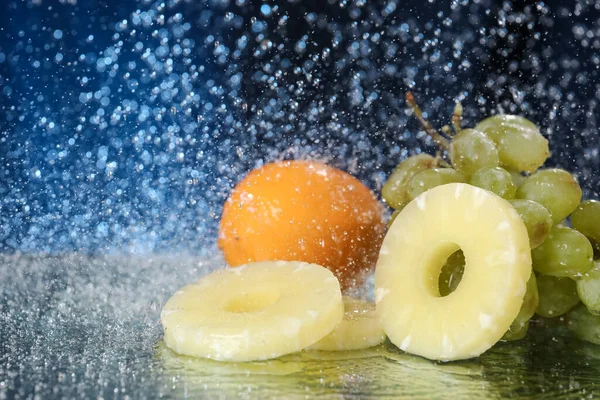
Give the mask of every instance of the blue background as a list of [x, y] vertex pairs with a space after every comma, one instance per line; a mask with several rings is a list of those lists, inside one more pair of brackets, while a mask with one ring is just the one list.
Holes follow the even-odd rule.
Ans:
[[279, 2], [223, 1], [5, 1], [0, 4], [0, 251], [5, 252], [204, 252], [213, 250], [220, 209], [230, 189], [249, 169], [278, 158], [321, 158], [356, 175], [377, 191], [393, 166], [410, 153], [435, 150], [404, 109], [403, 94], [412, 89], [436, 126], [447, 123], [456, 98], [465, 104], [467, 124], [497, 111], [520, 113], [536, 121], [551, 141], [552, 157], [547, 164], [575, 170], [588, 196], [598, 197], [599, 143], [596, 118], [599, 98], [597, 8], [583, 2], [513, 2], [511, 7], [493, 0], [440, 2], [408, 1]]

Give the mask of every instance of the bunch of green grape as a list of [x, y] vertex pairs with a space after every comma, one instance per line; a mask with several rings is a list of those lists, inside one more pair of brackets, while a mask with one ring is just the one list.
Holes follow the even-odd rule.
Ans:
[[[582, 191], [574, 176], [563, 169], [540, 169], [550, 155], [548, 143], [534, 123], [522, 117], [514, 115], [495, 115], [480, 121], [473, 129], [461, 129], [460, 122], [462, 108], [457, 108], [453, 118], [454, 132], [447, 126], [442, 130], [448, 138], [436, 132], [422, 116], [412, 97], [406, 98], [425, 128], [449, 159], [449, 163], [439, 155], [418, 154], [408, 158], [399, 164], [383, 186], [382, 193], [384, 201], [394, 209], [390, 224], [406, 205], [420, 194], [436, 186], [451, 183], [467, 183], [488, 190], [510, 201], [523, 220], [528, 232], [532, 252], [533, 272], [527, 284], [527, 291], [520, 311], [503, 340], [517, 340], [525, 337], [532, 317], [536, 314], [545, 318], [567, 317], [568, 326], [579, 338], [600, 344], [600, 260], [594, 261], [594, 250], [600, 258], [600, 202], [595, 200], [582, 201]], [[442, 269], [439, 280], [440, 295], [445, 296], [453, 292], [460, 283], [465, 263], [464, 256], [460, 250], [448, 258]]]

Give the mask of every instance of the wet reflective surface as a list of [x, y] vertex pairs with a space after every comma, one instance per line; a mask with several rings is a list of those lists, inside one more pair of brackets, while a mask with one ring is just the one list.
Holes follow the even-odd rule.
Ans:
[[478, 359], [442, 364], [406, 354], [390, 344], [355, 352], [304, 352], [285, 356], [279, 359], [254, 363], [224, 363], [175, 355], [161, 343], [160, 307], [177, 288], [222, 265], [221, 259], [177, 258], [90, 258], [75, 256], [55, 258], [33, 258], [28, 255], [1, 258], [0, 330], [0, 398], [23, 398], [38, 395], [42, 398], [70, 397], [139, 398], [167, 397], [250, 398], [280, 397], [301, 398], [323, 395], [333, 398], [440, 398], [450, 395], [462, 398], [585, 398], [594, 397], [600, 383], [600, 347], [575, 340], [560, 326], [532, 327], [526, 341], [498, 344]]

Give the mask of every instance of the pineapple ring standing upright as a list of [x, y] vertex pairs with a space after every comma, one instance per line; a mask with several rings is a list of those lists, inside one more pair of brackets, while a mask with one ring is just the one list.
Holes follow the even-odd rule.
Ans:
[[332, 332], [308, 348], [308, 350], [341, 351], [365, 349], [371, 347], [381, 344], [385, 339], [385, 334], [376, 313], [375, 305], [371, 302], [346, 296], [343, 296], [344, 310], [345, 310], [343, 319]]
[[331, 271], [318, 265], [299, 262], [272, 261], [252, 263], [232, 269], [222, 269], [208, 275], [176, 292], [166, 303], [161, 313], [161, 320], [164, 330], [164, 341], [169, 348], [181, 354], [225, 361], [249, 361], [269, 359], [304, 349], [330, 333], [342, 319], [344, 310], [339, 282]]
[[[526, 291], [526, 284], [531, 272], [531, 258], [527, 231], [518, 214], [509, 202], [490, 192], [465, 184], [458, 183], [440, 186], [425, 192], [410, 203], [397, 217], [384, 239], [375, 273], [376, 307], [386, 333], [391, 341], [405, 351], [432, 359], [448, 361], [478, 356], [500, 340], [518, 314]], [[441, 268], [447, 258], [459, 248], [464, 252], [466, 263], [463, 277], [456, 290], [447, 296], [440, 297], [438, 282]]]

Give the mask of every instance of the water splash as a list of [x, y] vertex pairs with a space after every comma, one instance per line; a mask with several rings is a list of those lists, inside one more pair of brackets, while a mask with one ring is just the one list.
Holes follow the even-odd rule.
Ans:
[[356, 174], [377, 190], [389, 169], [409, 153], [431, 150], [431, 144], [408, 118], [401, 95], [409, 88], [418, 92], [428, 114], [439, 126], [450, 114], [454, 98], [466, 102], [467, 123], [497, 110], [522, 113], [537, 121], [553, 142], [552, 164], [578, 169], [584, 188], [593, 189], [598, 168], [595, 111], [597, 107], [597, 56], [593, 51], [599, 39], [589, 16], [595, 9], [584, 3], [552, 9], [544, 3], [519, 7], [487, 1], [457, 1], [449, 4], [347, 1], [330, 2], [326, 10], [316, 1], [255, 5], [246, 1], [144, 1], [116, 6], [98, 2], [63, 1], [58, 4], [42, 1], [6, 2], [0, 46], [1, 106], [1, 240], [4, 248], [31, 251], [150, 251], [199, 250], [211, 248], [220, 208], [230, 188], [248, 169], [277, 158], [319, 157]]

